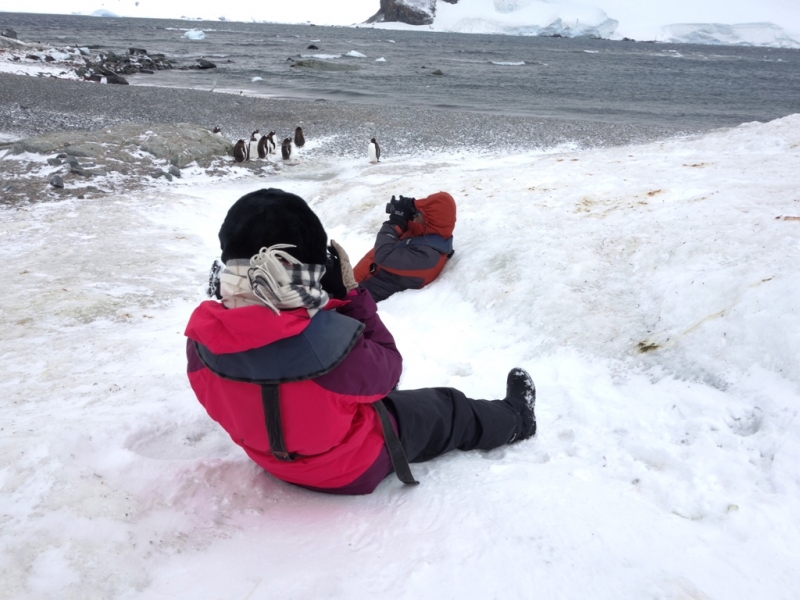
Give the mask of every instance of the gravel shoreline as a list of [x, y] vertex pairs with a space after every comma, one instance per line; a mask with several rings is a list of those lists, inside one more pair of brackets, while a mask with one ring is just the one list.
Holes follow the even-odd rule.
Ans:
[[501, 152], [551, 148], [566, 143], [573, 143], [582, 148], [636, 144], [699, 131], [687, 129], [589, 121], [571, 121], [404, 107], [293, 99], [260, 98], [199, 90], [131, 85], [111, 85], [0, 73], [0, 134], [19, 139], [60, 131], [78, 130], [89, 131], [120, 124], [191, 123], [210, 129], [217, 124], [222, 127], [223, 135], [232, 141], [247, 136], [254, 129], [272, 128], [281, 136], [289, 135], [299, 123], [309, 140], [336, 137], [335, 143], [317, 146], [316, 151], [351, 157], [365, 156], [370, 137], [377, 137], [385, 157], [463, 149]]

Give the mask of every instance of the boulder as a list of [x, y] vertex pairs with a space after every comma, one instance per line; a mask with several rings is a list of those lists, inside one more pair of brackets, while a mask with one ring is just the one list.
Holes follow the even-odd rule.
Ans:
[[74, 168], [81, 168], [74, 157], [111, 159], [127, 163], [136, 163], [141, 160], [136, 154], [141, 150], [158, 159], [166, 160], [180, 169], [194, 161], [231, 154], [233, 145], [222, 137], [211, 133], [204, 127], [191, 124], [149, 125], [129, 124], [92, 132], [64, 131], [18, 141], [12, 146], [11, 153], [18, 154], [29, 152], [47, 154], [62, 152], [68, 149], [69, 157], [66, 161]]
[[202, 58], [196, 60], [197, 68], [202, 69], [212, 69], [218, 66], [214, 63]]
[[106, 83], [110, 84], [114, 84], [129, 85], [129, 82], [124, 78], [116, 74], [106, 75]]
[[50, 185], [56, 188], [63, 189], [64, 187], [64, 182], [62, 178], [58, 175], [54, 175], [50, 178], [49, 183]]
[[0, 33], [1, 36], [12, 39], [17, 39], [18, 37], [17, 32], [11, 28], [4, 28]]

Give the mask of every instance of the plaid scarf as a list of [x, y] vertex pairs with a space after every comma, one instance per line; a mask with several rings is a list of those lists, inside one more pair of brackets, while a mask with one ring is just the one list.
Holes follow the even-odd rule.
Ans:
[[312, 316], [329, 301], [328, 294], [322, 289], [320, 281], [325, 272], [324, 265], [303, 264], [282, 249], [295, 247], [287, 244], [277, 244], [267, 248], [262, 248], [258, 254], [249, 259], [237, 259], [228, 261], [221, 273], [219, 267], [212, 266], [209, 289], [218, 291], [224, 305], [228, 308], [235, 308], [252, 305], [265, 305], [278, 315], [282, 311], [305, 307]]

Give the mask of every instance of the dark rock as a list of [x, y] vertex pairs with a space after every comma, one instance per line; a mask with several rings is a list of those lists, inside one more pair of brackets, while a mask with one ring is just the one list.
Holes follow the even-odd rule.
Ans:
[[[233, 145], [222, 136], [213, 134], [203, 127], [187, 123], [138, 125], [131, 124], [98, 130], [93, 132], [59, 131], [43, 136], [19, 140], [11, 147], [13, 155], [28, 152], [50, 155], [56, 154], [71, 166], [83, 167], [74, 156], [82, 156], [102, 164], [110, 159], [123, 163], [136, 163], [130, 154], [139, 150], [181, 168], [195, 161], [229, 154]], [[63, 150], [68, 147], [69, 157]]]
[[308, 48], [306, 49], [311, 50], [319, 50], [319, 47], [313, 44], [310, 45], [306, 47]]
[[69, 166], [73, 168], [79, 168], [80, 164], [77, 159], [71, 156], [70, 156], [68, 157], [67, 157], [66, 161]]
[[130, 55], [146, 55], [147, 53], [148, 52], [144, 49], [130, 47], [128, 51]]
[[16, 31], [10, 28], [7, 28], [0, 31], [0, 35], [7, 38], [16, 39], [18, 38], [17, 33]]
[[149, 74], [154, 74], [154, 71], [149, 69], [140, 68], [139, 71], [140, 73]]
[[196, 59], [197, 67], [197, 68], [202, 69], [209, 69], [216, 68], [217, 65], [205, 59], [199, 58], [201, 59]]
[[168, 169], [168, 173], [174, 176], [174, 177], [181, 178], [181, 172], [179, 168], [174, 165], [170, 165]]
[[439, 76], [444, 75], [444, 74], [440, 69], [436, 69], [432, 71], [431, 70], [430, 75], [434, 75]]
[[306, 68], [321, 71], [348, 71], [361, 70], [361, 66], [343, 63], [336, 63], [314, 59], [303, 59], [301, 60], [296, 60], [289, 66], [295, 68]]
[[36, 60], [40, 61], [42, 60], [40, 56], [33, 54], [28, 54], [24, 57], [31, 60]]
[[92, 173], [78, 166], [74, 166], [70, 168], [70, 173], [84, 177], [91, 177]]
[[56, 155], [56, 158], [61, 159], [67, 159], [69, 155], [65, 153], [60, 153]]
[[58, 175], [53, 175], [50, 179], [49, 181], [50, 185], [54, 187], [63, 189], [65, 187], [63, 179]]
[[154, 171], [151, 173], [151, 177], [155, 179], [157, 179], [163, 177], [167, 179], [168, 181], [172, 181], [173, 177], [171, 174], [159, 169], [159, 170]]
[[56, 157], [52, 158], [47, 158], [47, 163], [51, 166], [58, 166], [64, 163], [63, 162], [62, 160]]
[[623, 37], [622, 41], [631, 42], [635, 42], [636, 40], [631, 38], [625, 37]]
[[106, 75], [106, 82], [109, 84], [114, 84], [129, 85], [128, 81], [122, 77], [118, 75]]
[[380, 0], [380, 7], [378, 12], [367, 20], [367, 23], [384, 22], [400, 22], [412, 25], [431, 25], [433, 22], [435, 8], [430, 11], [409, 6], [398, 0]]
[[45, 55], [45, 62], [55, 62], [56, 59], [50, 55], [48, 54], [49, 55]]

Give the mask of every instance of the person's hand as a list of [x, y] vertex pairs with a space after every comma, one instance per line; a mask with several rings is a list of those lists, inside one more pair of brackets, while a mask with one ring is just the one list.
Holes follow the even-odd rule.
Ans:
[[407, 227], [407, 223], [413, 216], [416, 211], [414, 205], [415, 199], [401, 196], [397, 199], [393, 196], [387, 208], [390, 215], [388, 220], [392, 225], [396, 225], [404, 229]]
[[347, 293], [358, 286], [354, 276], [352, 267], [347, 254], [343, 247], [333, 240], [331, 240], [331, 244], [328, 248], [329, 257], [326, 266], [326, 271], [321, 280], [322, 288], [332, 297], [338, 299], [344, 299], [347, 295]]

